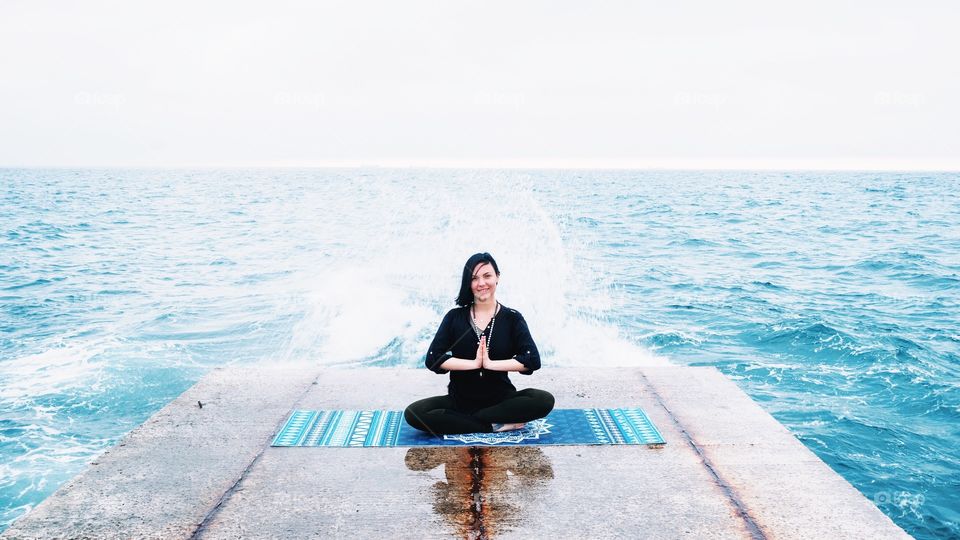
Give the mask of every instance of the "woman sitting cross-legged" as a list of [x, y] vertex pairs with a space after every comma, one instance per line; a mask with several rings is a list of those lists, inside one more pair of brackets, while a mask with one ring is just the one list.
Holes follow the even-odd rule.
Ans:
[[489, 253], [478, 253], [469, 258], [465, 266], [456, 308], [450, 310], [443, 319], [426, 355], [426, 367], [439, 374], [451, 373], [447, 395], [424, 398], [411, 404], [404, 411], [405, 420], [414, 428], [437, 435], [484, 432], [496, 432], [522, 428], [529, 421], [544, 417], [554, 408], [554, 397], [547, 391], [531, 388], [517, 391], [507, 375], [512, 371], [527, 375], [540, 368], [540, 356], [523, 316], [517, 311], [501, 305], [496, 301], [495, 294], [500, 275], [496, 262]]

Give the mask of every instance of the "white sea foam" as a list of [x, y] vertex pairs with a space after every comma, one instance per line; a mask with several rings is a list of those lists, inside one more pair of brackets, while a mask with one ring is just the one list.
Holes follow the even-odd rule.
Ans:
[[621, 335], [618, 329], [611, 325], [601, 325], [570, 317], [566, 319], [558, 326], [549, 330], [541, 331], [545, 343], [553, 346], [553, 355], [550, 360], [557, 365], [568, 366], [608, 367], [613, 366], [662, 366], [671, 365], [666, 357], [658, 355], [645, 347], [633, 343]]
[[342, 363], [374, 356], [396, 338], [405, 342], [415, 338], [415, 331], [434, 317], [432, 310], [409, 300], [404, 292], [386, 282], [380, 273], [368, 269], [344, 267], [339, 269], [328, 268], [312, 282], [305, 298], [305, 315], [295, 326], [292, 333], [293, 339], [281, 358], [285, 361], [312, 361], [324, 364]]
[[[111, 339], [74, 342], [60, 341], [43, 352], [27, 355], [0, 363], [0, 399], [9, 405], [32, 401], [38, 396], [71, 392], [81, 389], [85, 392], [97, 392], [101, 379], [102, 371], [106, 366], [106, 362], [96, 359], [113, 344]], [[44, 407], [34, 405], [36, 412], [43, 413]]]
[[451, 306], [459, 288], [463, 262], [474, 252], [488, 251], [497, 259], [501, 274], [497, 297], [503, 304], [522, 311], [547, 362], [563, 365], [664, 365], [668, 360], [621, 336], [617, 327], [598, 316], [612, 306], [601, 270], [576, 263], [588, 247], [565, 241], [557, 224], [539, 202], [524, 173], [495, 174], [474, 172], [441, 184], [400, 184], [386, 180], [365, 185], [361, 199], [370, 222], [361, 230], [338, 229], [351, 237], [356, 250], [303, 272], [300, 277], [302, 317], [293, 329], [289, 345], [276, 355], [277, 360], [327, 364], [356, 363], [376, 356], [393, 343], [397, 345], [394, 364], [418, 366], [442, 316]]

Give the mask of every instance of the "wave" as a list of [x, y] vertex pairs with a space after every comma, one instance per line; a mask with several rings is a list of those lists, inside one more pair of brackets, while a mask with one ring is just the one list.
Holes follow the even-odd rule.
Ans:
[[660, 333], [652, 334], [645, 339], [655, 349], [667, 348], [681, 346], [697, 346], [702, 343], [702, 339], [692, 335], [679, 331], [670, 331]]
[[757, 338], [758, 343], [765, 348], [772, 348], [804, 354], [813, 355], [833, 352], [845, 354], [862, 350], [862, 344], [852, 335], [831, 326], [823, 322], [814, 322], [799, 326], [795, 326], [791, 323], [775, 325], [770, 331], [760, 333]]
[[682, 240], [675, 240], [668, 243], [668, 246], [677, 247], [691, 247], [695, 248], [706, 247], [715, 247], [720, 245], [718, 243], [713, 241], [699, 238], [689, 238]]
[[66, 280], [66, 277], [54, 277], [49, 279], [42, 278], [38, 278], [26, 283], [4, 287], [2, 290], [10, 291], [23, 289], [45, 285]]
[[769, 281], [752, 281], [751, 284], [767, 289], [776, 290], [786, 290], [787, 287], [775, 284]]

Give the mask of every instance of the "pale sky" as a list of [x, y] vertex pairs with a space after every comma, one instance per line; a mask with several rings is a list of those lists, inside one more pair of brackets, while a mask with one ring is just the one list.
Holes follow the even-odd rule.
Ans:
[[956, 2], [657, 2], [392, 1], [378, 2], [138, 2], [2, 0], [0, 10], [0, 166], [172, 166], [369, 165], [710, 168], [827, 168], [960, 170], [960, 3]]

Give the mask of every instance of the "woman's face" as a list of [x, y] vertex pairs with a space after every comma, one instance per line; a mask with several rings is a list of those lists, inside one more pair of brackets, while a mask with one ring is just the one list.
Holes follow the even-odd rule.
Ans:
[[483, 302], [493, 298], [497, 285], [498, 278], [491, 264], [487, 262], [481, 262], [474, 268], [471, 286], [471, 288], [476, 302]]

